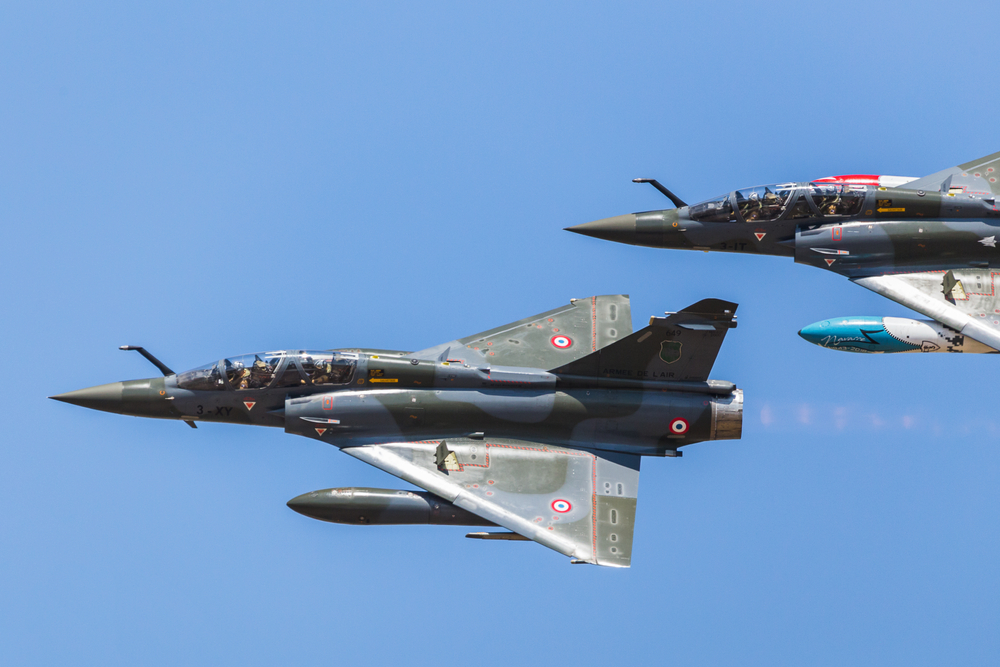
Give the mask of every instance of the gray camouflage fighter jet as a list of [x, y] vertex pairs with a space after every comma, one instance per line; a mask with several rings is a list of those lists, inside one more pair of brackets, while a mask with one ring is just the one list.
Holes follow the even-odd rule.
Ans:
[[581, 562], [620, 567], [630, 566], [641, 456], [681, 456], [681, 447], [703, 441], [741, 438], [743, 393], [729, 382], [708, 379], [728, 329], [735, 327], [736, 304], [708, 298], [632, 332], [629, 297], [618, 295], [573, 300], [569, 305], [481, 333], [416, 352], [357, 349], [270, 352], [231, 357], [178, 375], [143, 349], [132, 346], [158, 367], [165, 377], [113, 383], [53, 396], [58, 401], [125, 415], [183, 420], [193, 427], [200, 421], [271, 426], [337, 446], [344, 452], [424, 489], [427, 493], [366, 488], [328, 489], [300, 495], [287, 503], [295, 511], [320, 520], [353, 524], [442, 524], [504, 527], [509, 531], [469, 533], [478, 539], [533, 540]]
[[690, 207], [653, 179], [634, 179], [652, 184], [673, 202], [677, 208], [617, 216], [568, 228], [575, 233], [623, 243], [654, 247], [789, 256], [796, 262], [835, 272], [862, 286], [933, 319], [924, 320], [884, 317], [851, 317], [826, 320], [803, 328], [799, 333], [806, 340], [825, 347], [858, 352], [954, 352], [993, 353], [1000, 349], [1000, 295], [994, 285], [1000, 263], [1000, 211], [995, 200], [1000, 192], [1000, 153], [996, 153], [922, 178], [869, 175], [848, 175], [740, 189]]

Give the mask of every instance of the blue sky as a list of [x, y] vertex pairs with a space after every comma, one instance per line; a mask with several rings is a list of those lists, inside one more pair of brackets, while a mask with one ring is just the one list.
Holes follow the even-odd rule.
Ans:
[[[842, 355], [806, 344], [795, 331], [816, 320], [849, 315], [913, 315], [839, 277], [783, 259], [663, 251], [610, 244], [560, 231], [571, 224], [666, 205], [660, 194], [630, 179], [655, 176], [689, 202], [748, 185], [848, 173], [923, 175], [1000, 150], [991, 30], [1000, 17], [996, 3], [655, 3], [35, 3], [0, 6], [0, 205], [5, 253], [0, 266], [5, 421], [0, 463], [0, 642], [5, 664], [399, 664], [976, 665], [1000, 660], [999, 418], [992, 389], [994, 357]], [[121, 344], [144, 345], [177, 370], [257, 349], [360, 346], [417, 350], [558, 306], [571, 297], [631, 293], [634, 322], [712, 296], [740, 302], [740, 327], [728, 337], [713, 374], [746, 390], [744, 439], [694, 445], [683, 459], [644, 460], [632, 570], [577, 567], [541, 546], [467, 541], [460, 527], [343, 527], [309, 520], [284, 507], [299, 493], [336, 486], [396, 487], [403, 483], [318, 443], [266, 429], [144, 420], [88, 411], [45, 399], [54, 393], [156, 373], [138, 354], [117, 351]]]

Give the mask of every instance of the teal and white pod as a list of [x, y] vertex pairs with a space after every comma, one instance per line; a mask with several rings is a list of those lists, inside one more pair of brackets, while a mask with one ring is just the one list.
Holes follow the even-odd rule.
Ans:
[[875, 353], [929, 352], [973, 353], [993, 353], [994, 349], [935, 321], [890, 317], [842, 317], [825, 320], [809, 325], [798, 332], [802, 338], [821, 347], [852, 352]]

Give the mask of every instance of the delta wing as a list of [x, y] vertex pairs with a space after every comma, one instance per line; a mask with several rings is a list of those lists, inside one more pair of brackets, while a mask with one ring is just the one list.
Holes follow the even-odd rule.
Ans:
[[1000, 195], [1000, 152], [992, 154], [909, 182], [901, 186], [903, 189], [939, 192], [945, 194]]
[[461, 508], [514, 532], [510, 533], [472, 533], [470, 537], [508, 539], [527, 538], [581, 562], [618, 567], [630, 566], [640, 463], [637, 455], [559, 447], [521, 440], [493, 439], [453, 439], [412, 443], [402, 442], [343, 448], [346, 453], [431, 492]]
[[459, 360], [475, 366], [485, 363], [496, 366], [513, 366], [537, 368], [551, 368], [568, 363], [629, 335], [632, 331], [629, 295], [604, 295], [572, 300], [568, 305], [470, 336], [445, 343], [408, 355], [414, 358], [440, 361]]

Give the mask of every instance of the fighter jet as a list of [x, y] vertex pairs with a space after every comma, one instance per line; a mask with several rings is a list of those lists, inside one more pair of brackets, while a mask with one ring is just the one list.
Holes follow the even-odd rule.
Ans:
[[112, 383], [53, 396], [55, 400], [118, 414], [181, 420], [196, 428], [199, 421], [271, 426], [338, 447], [343, 452], [409, 482], [424, 491], [359, 488], [326, 489], [300, 495], [287, 504], [307, 517], [345, 524], [440, 524], [499, 527], [507, 530], [469, 533], [468, 537], [492, 540], [532, 540], [582, 563], [621, 567], [630, 566], [641, 456], [680, 457], [684, 446], [710, 440], [741, 438], [743, 394], [733, 383], [708, 379], [728, 329], [736, 327], [736, 303], [706, 298], [679, 312], [651, 318], [649, 325], [633, 333], [628, 295], [610, 295], [571, 300], [570, 304], [506, 325], [415, 352], [362, 349], [276, 351], [229, 357], [178, 375], [144, 349], [130, 346], [155, 364], [164, 377]]
[[1000, 297], [994, 281], [1000, 266], [1000, 212], [995, 201], [1000, 190], [1000, 152], [922, 178], [855, 174], [745, 188], [690, 206], [653, 179], [634, 179], [650, 183], [671, 200], [676, 208], [616, 216], [568, 228], [572, 232], [623, 243], [653, 247], [783, 256], [845, 276], [852, 282], [914, 310], [931, 320], [884, 317], [840, 317], [805, 326], [799, 333], [806, 340], [828, 348], [859, 352], [942, 352], [993, 353], [1000, 349]]

